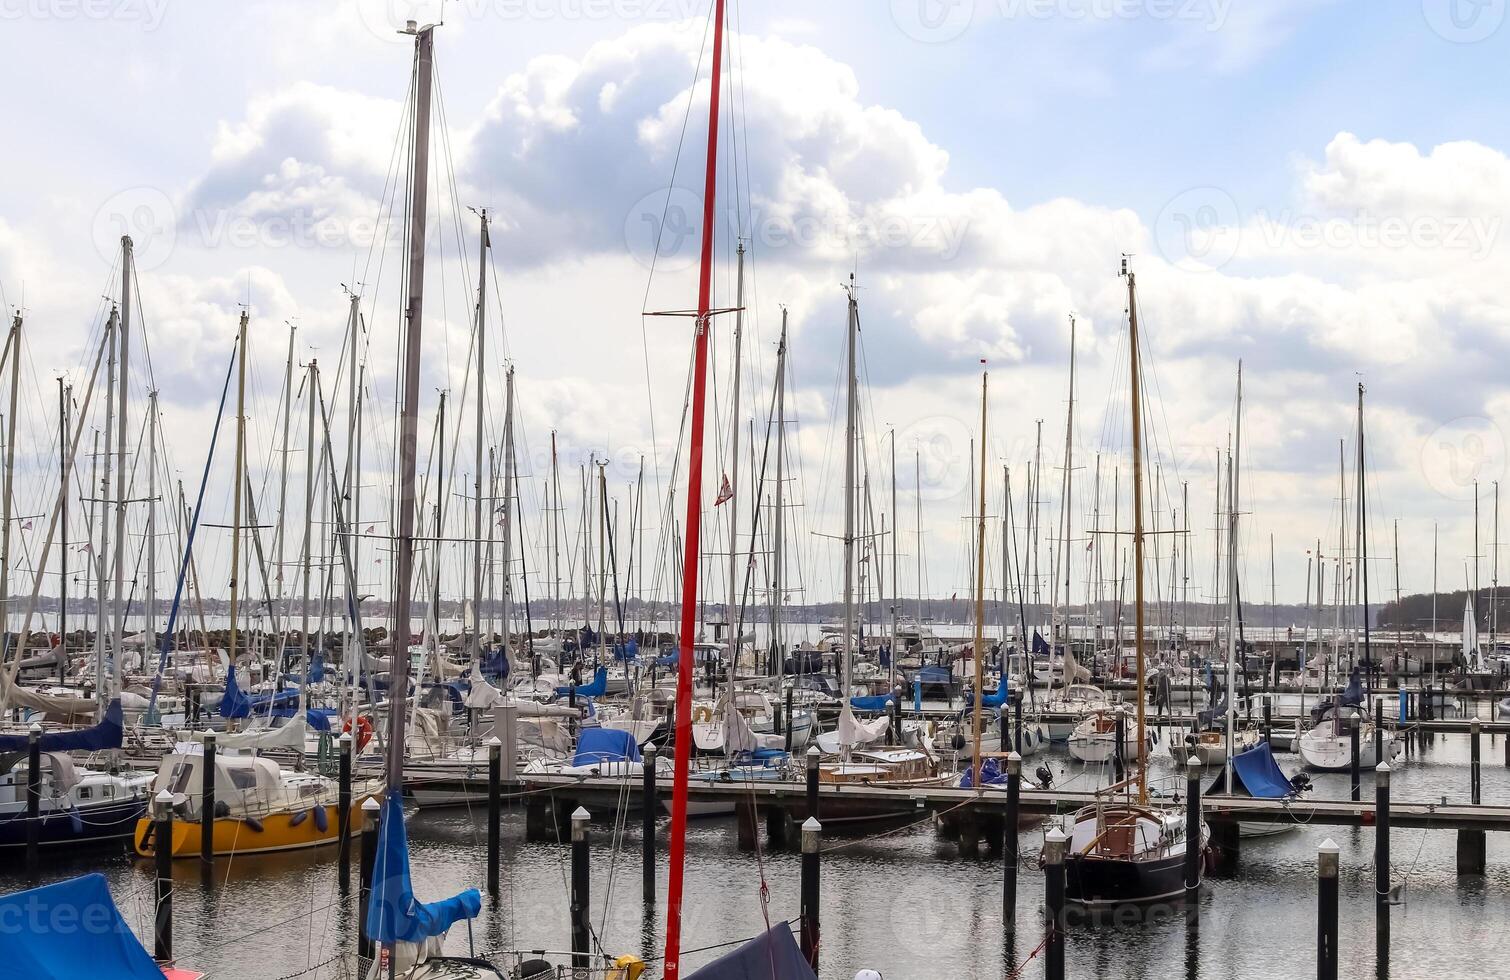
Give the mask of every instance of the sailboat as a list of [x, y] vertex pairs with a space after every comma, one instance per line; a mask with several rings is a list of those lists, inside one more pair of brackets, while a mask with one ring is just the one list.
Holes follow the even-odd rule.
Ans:
[[1132, 778], [1100, 792], [1098, 801], [1077, 811], [1072, 817], [1066, 866], [1066, 898], [1073, 903], [1093, 909], [1168, 900], [1184, 895], [1189, 884], [1185, 877], [1186, 852], [1189, 847], [1204, 848], [1208, 833], [1207, 826], [1187, 827], [1183, 809], [1151, 802], [1148, 789], [1145, 672], [1144, 538], [1141, 380], [1135, 276], [1123, 257], [1121, 275], [1127, 280], [1133, 473], [1133, 538], [1135, 593], [1135, 646], [1137, 658], [1136, 770]]

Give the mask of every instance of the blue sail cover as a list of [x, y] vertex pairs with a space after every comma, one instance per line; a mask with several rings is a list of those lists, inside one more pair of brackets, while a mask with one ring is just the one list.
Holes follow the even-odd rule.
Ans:
[[[588, 684], [576, 686], [575, 692], [578, 697], [601, 697], [606, 693], [607, 681], [607, 671], [605, 667], [599, 666], [592, 681]], [[556, 688], [556, 694], [567, 697], [571, 692], [571, 686], [561, 686]]]
[[638, 646], [637, 641], [631, 639], [621, 644], [615, 644], [613, 651], [614, 657], [616, 661], [628, 663], [637, 662], [638, 656]]
[[231, 719], [250, 717], [251, 709], [251, 702], [245, 693], [241, 691], [237, 682], [235, 669], [233, 664], [231, 668], [227, 673], [225, 691], [218, 708], [219, 717]]
[[1042, 636], [1040, 632], [1035, 629], [1032, 640], [1031, 651], [1033, 655], [1051, 655], [1052, 651], [1048, 643]]
[[851, 707], [856, 710], [871, 712], [880, 712], [885, 710], [888, 702], [894, 700], [894, 696], [890, 694], [867, 696], [855, 696], [850, 699]]
[[[40, 744], [42, 752], [96, 751], [106, 749], [120, 749], [123, 743], [123, 714], [120, 699], [114, 699], [108, 704], [103, 722], [89, 728], [75, 731], [47, 732], [41, 735]], [[29, 736], [25, 735], [0, 736], [0, 752], [23, 752], [29, 749]]]
[[390, 787], [385, 800], [368, 909], [367, 937], [375, 942], [384, 943], [402, 942], [416, 943], [444, 934], [455, 922], [476, 917], [482, 908], [479, 890], [469, 889], [449, 899], [427, 904], [418, 902], [413, 893], [400, 787]]
[[[996, 691], [987, 693], [982, 700], [982, 706], [986, 708], [999, 708], [1006, 703], [1010, 693], [1008, 685], [1003, 681], [998, 687]], [[973, 706], [973, 691], [966, 690], [965, 695], [965, 704], [967, 708]]]
[[685, 980], [817, 980], [817, 976], [802, 955], [787, 923], [783, 922], [775, 925], [768, 931], [690, 974]]
[[1345, 706], [1357, 706], [1362, 705], [1364, 696], [1359, 672], [1356, 666], [1351, 672], [1348, 684], [1342, 694], [1340, 703]]
[[1267, 741], [1261, 741], [1254, 747], [1233, 757], [1233, 768], [1236, 781], [1253, 797], [1265, 799], [1282, 799], [1294, 795], [1294, 790], [1289, 780], [1274, 760], [1270, 745]]
[[119, 913], [102, 874], [95, 873], [33, 889], [0, 896], [0, 923], [9, 924], [0, 930], [0, 978], [7, 980], [77, 980], [91, 976], [113, 980], [163, 980], [163, 972], [139, 942]]
[[607, 762], [640, 762], [641, 758], [638, 746], [630, 733], [622, 730], [597, 727], [584, 727], [580, 732], [577, 749], [572, 760], [573, 766], [590, 765]]

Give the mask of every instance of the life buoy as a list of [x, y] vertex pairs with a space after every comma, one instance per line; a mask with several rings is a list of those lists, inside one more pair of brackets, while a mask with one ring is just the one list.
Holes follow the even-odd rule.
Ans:
[[[373, 724], [370, 716], [358, 716], [356, 723], [355, 749], [358, 754], [368, 745], [373, 736]], [[352, 724], [349, 719], [342, 728], [343, 732], [349, 734], [352, 730]]]
[[700, 705], [693, 710], [692, 719], [693, 723], [702, 724], [711, 723], [713, 715], [712, 710], [708, 707], [704, 705]]

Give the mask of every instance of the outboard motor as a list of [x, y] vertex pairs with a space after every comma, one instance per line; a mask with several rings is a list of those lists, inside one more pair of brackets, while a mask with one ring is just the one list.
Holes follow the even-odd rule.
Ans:
[[1035, 771], [1035, 775], [1041, 789], [1049, 789], [1053, 783], [1053, 774], [1051, 769], [1046, 765], [1040, 765]]

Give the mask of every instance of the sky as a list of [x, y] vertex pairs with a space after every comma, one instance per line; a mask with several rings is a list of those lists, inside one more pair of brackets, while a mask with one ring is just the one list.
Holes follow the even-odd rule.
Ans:
[[[737, 306], [736, 241], [746, 246], [739, 408], [733, 408], [734, 314], [715, 318], [705, 495], [708, 598], [726, 592], [729, 508], [712, 497], [733, 466], [732, 422], [741, 430], [739, 550], [749, 549], [751, 500], [775, 489], [751, 477], [766, 437], [783, 309], [789, 329], [787, 511], [793, 601], [829, 600], [840, 588], [846, 282], [853, 273], [859, 310], [863, 453], [876, 529], [886, 513], [885, 590], [896, 549], [903, 595], [969, 594], [982, 361], [990, 377], [985, 441], [988, 590], [1000, 589], [1005, 469], [1012, 480], [1015, 554], [1032, 563], [1026, 518], [1030, 464], [1040, 458], [1038, 589], [1068, 577], [1073, 602], [1116, 576], [1127, 537], [1086, 532], [1127, 526], [1130, 500], [1125, 254], [1136, 274], [1151, 451], [1146, 520], [1164, 529], [1188, 525], [1189, 598], [1216, 595], [1217, 472], [1228, 446], [1240, 445], [1238, 523], [1243, 594], [1260, 600], [1274, 594], [1296, 604], [1313, 592], [1318, 541], [1331, 601], [1338, 547], [1355, 552], [1358, 385], [1364, 385], [1370, 598], [1444, 587], [1497, 577], [1494, 486], [1505, 470], [1510, 307], [1505, 300], [1510, 135], [1501, 107], [1510, 37], [1505, 0], [768, 0], [730, 3], [715, 229], [714, 306]], [[447, 390], [448, 492], [426, 488], [426, 520], [444, 499], [446, 537], [470, 534], [476, 385], [470, 378], [480, 208], [491, 213], [484, 442], [502, 447], [505, 364], [514, 367], [525, 559], [537, 596], [553, 590], [547, 487], [553, 431], [562, 470], [562, 549], [580, 549], [582, 463], [601, 457], [623, 565], [639, 562], [639, 594], [670, 594], [670, 510], [683, 517], [686, 478], [680, 421], [692, 342], [690, 320], [642, 314], [694, 307], [708, 94], [710, 0], [507, 0], [184, 3], [171, 0], [0, 0], [8, 179], [0, 184], [0, 301], [25, 317], [16, 446], [23, 571], [40, 551], [56, 489], [59, 375], [81, 403], [110, 302], [119, 302], [119, 236], [133, 236], [138, 288], [126, 427], [134, 460], [149, 392], [156, 389], [163, 425], [156, 487], [143, 460], [128, 468], [132, 498], [205, 495], [197, 571], [212, 596], [228, 582], [232, 421], [203, 473], [241, 309], [249, 315], [247, 456], [264, 549], [301, 563], [310, 360], [319, 362], [338, 470], [346, 466], [347, 291], [361, 293], [364, 392], [360, 579], [383, 581], [403, 241], [398, 225], [413, 39], [396, 32], [406, 19], [436, 23], [437, 80], [422, 377], [421, 469], [434, 454], [440, 390]], [[160, 515], [156, 592], [171, 594], [181, 546]], [[463, 546], [442, 547], [443, 593], [469, 588]], [[92, 431], [104, 427], [101, 392], [89, 408], [76, 480], [88, 480]], [[131, 505], [128, 523], [140, 566], [147, 507]], [[1067, 437], [1071, 316], [1076, 324], [1074, 423]], [[1070, 570], [1049, 574], [1067, 515]], [[282, 403], [291, 325], [295, 366], [291, 414]], [[76, 556], [86, 531], [77, 502], [68, 529]], [[644, 517], [633, 517], [641, 457], [646, 458]], [[1240, 444], [1234, 413], [1240, 360], [1244, 393]], [[770, 575], [765, 528], [755, 575]]]

